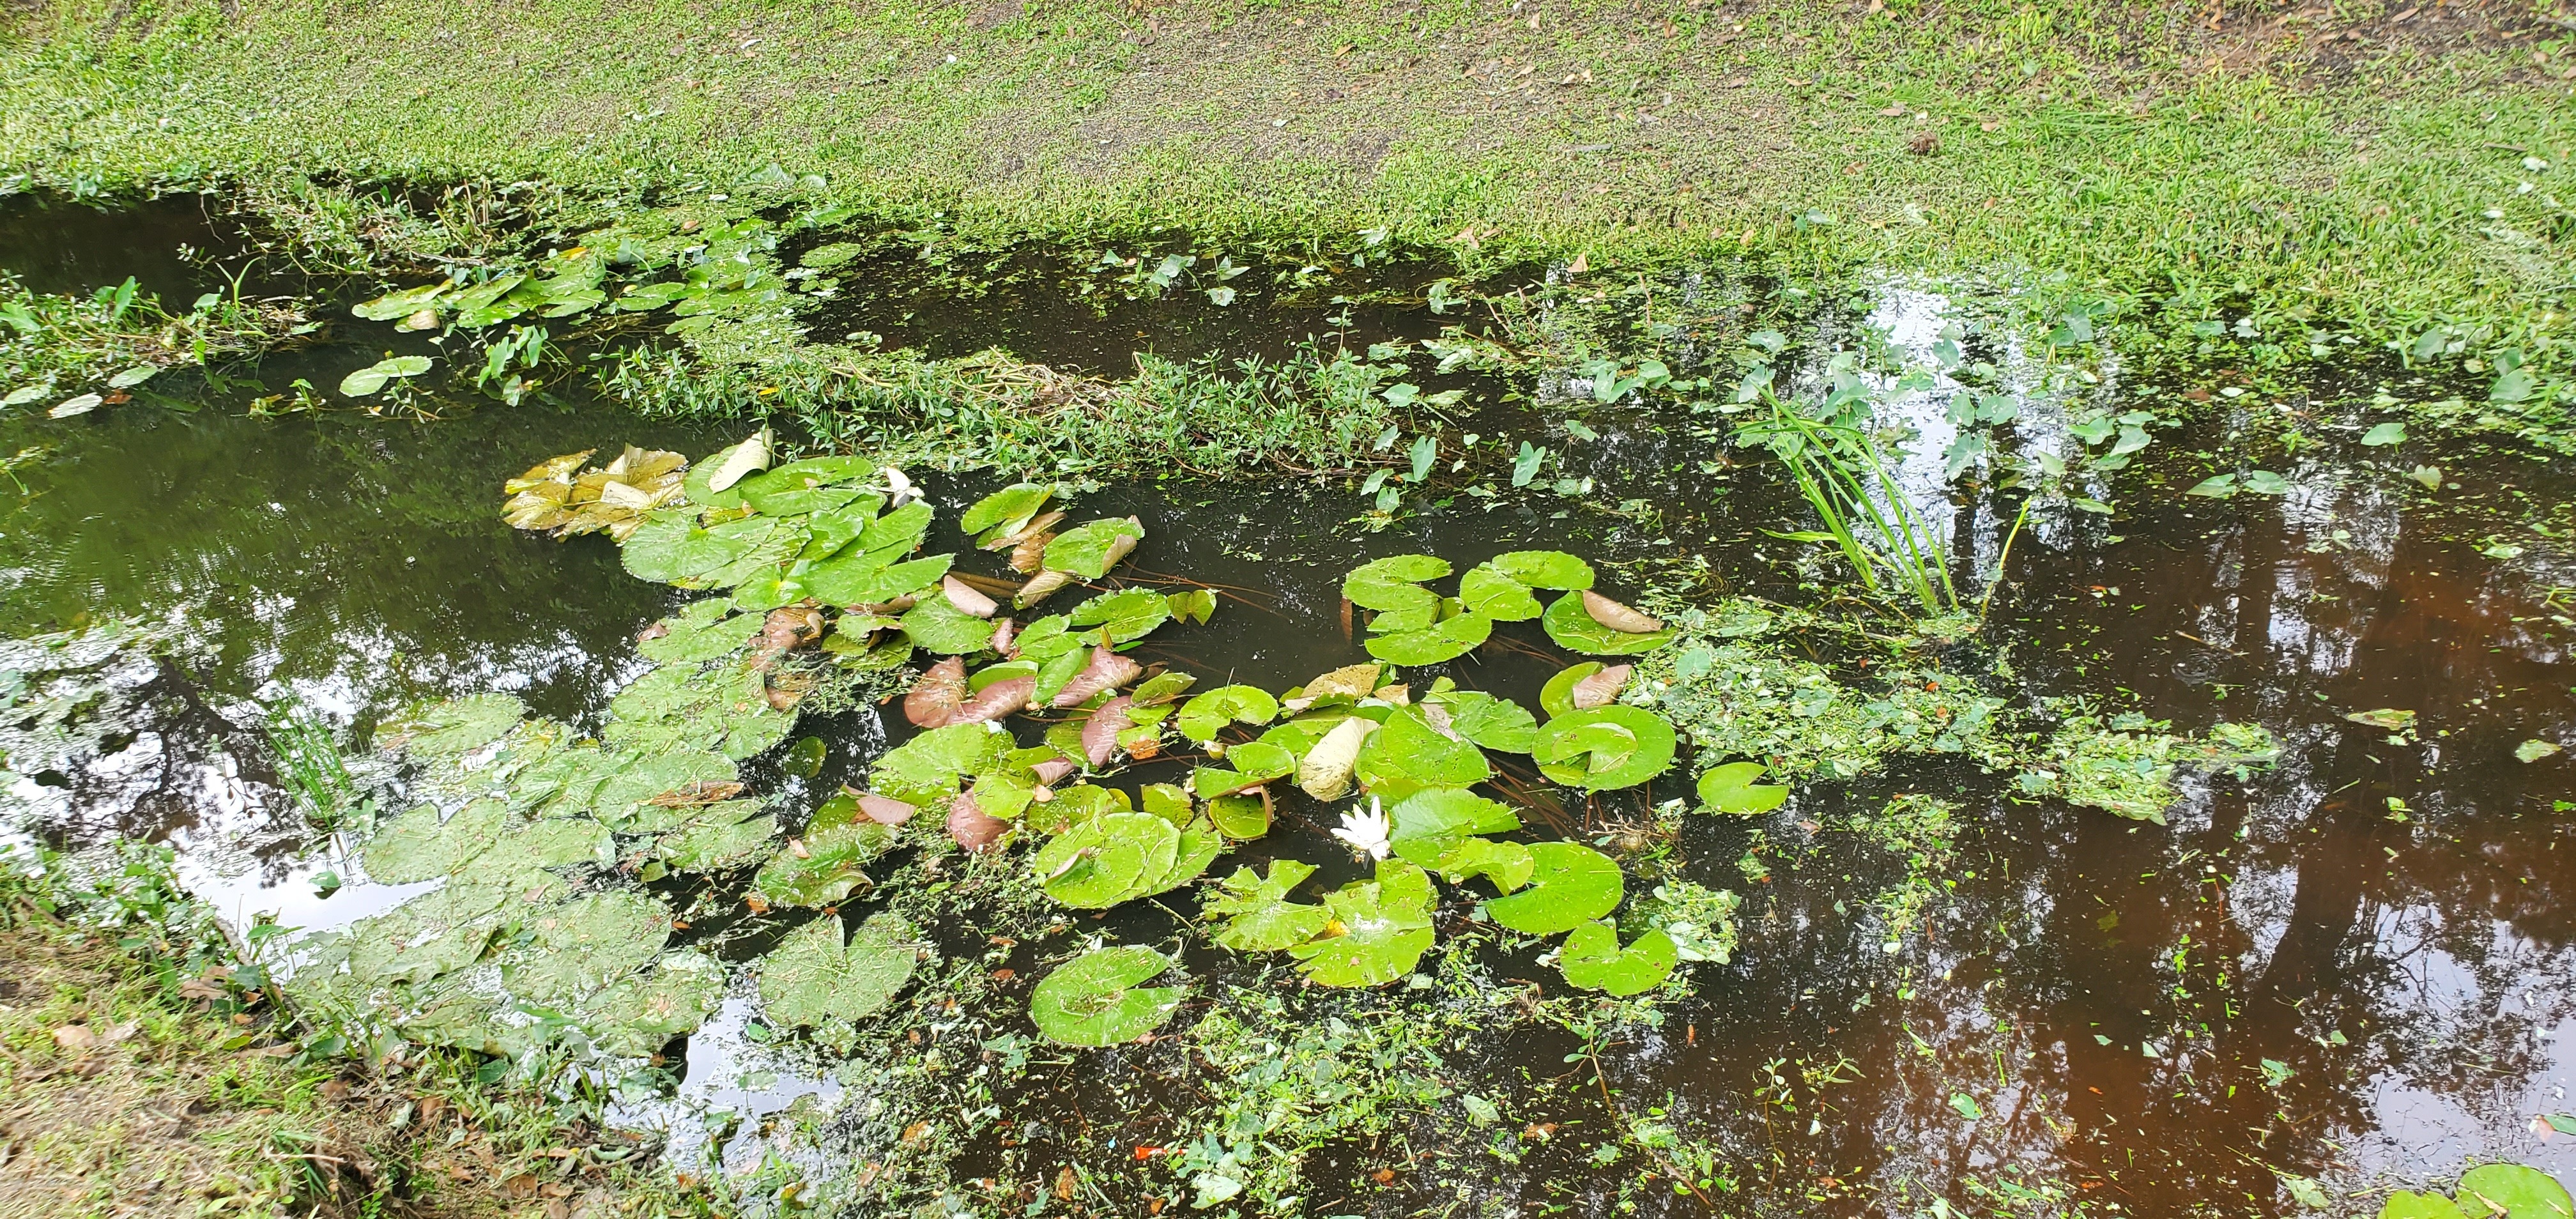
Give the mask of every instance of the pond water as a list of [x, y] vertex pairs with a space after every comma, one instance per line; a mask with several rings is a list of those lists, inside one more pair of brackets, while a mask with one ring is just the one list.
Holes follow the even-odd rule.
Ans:
[[[1979, 649], [2006, 657], [2009, 697], [2086, 697], [2191, 731], [2225, 720], [2268, 728], [2283, 754], [2245, 779], [2190, 777], [2162, 827], [2048, 800], [2014, 800], [2011, 775], [1917, 757], [1846, 783], [1813, 782], [1763, 818], [1690, 817], [1672, 848], [1688, 878], [1746, 895], [1736, 963], [1696, 967], [1694, 994], [1596, 1050], [1606, 1085], [1719, 1158], [1726, 1214], [2026, 1213], [2292, 1213], [2281, 1173], [2351, 1189], [2447, 1176], [2475, 1156], [2576, 1173], [2576, 1145], [2534, 1133], [2535, 1116], [2576, 1111], [2576, 858], [2568, 755], [2517, 760], [2522, 741], [2576, 744], [2567, 578], [2546, 548], [2491, 558], [2479, 501], [2565, 500], [2557, 471], [2427, 444], [2372, 450], [2335, 440], [2291, 458], [2288, 495], [2186, 500], [2182, 454], [2220, 448], [2263, 400], [2208, 412], [2123, 478], [2120, 516], [2066, 515], [2021, 535]], [[353, 737], [416, 698], [501, 690], [586, 729], [642, 667], [634, 634], [688, 596], [628, 577], [603, 537], [560, 543], [509, 529], [495, 515], [502, 481], [547, 455], [634, 443], [701, 455], [738, 438], [582, 408], [465, 406], [438, 422], [112, 408], [74, 419], [0, 418], [0, 452], [49, 448], [0, 499], [0, 598], [18, 635], [126, 617], [173, 622], [203, 642], [155, 678], [162, 696], [111, 762], [57, 785], [37, 835], [73, 847], [127, 835], [186, 847], [190, 877], [237, 920], [266, 909], [308, 926], [342, 925], [404, 896], [362, 884], [319, 898], [308, 878], [337, 862], [297, 826], [259, 739], [258, 707], [296, 699]], [[1338, 594], [1341, 574], [1368, 557], [1422, 551], [1465, 565], [1512, 548], [1566, 548], [1603, 565], [1614, 590], [1690, 573], [1702, 588], [1809, 600], [1768, 529], [1800, 529], [1783, 485], [1649, 408], [1592, 411], [1593, 440], [1570, 441], [1536, 414], [1495, 409], [1486, 435], [1560, 444], [1592, 494], [1460, 496], [1369, 531], [1350, 489], [1260, 481], [1113, 485], [1080, 497], [1085, 514], [1138, 516], [1149, 531], [1125, 578], [1205, 582], [1229, 594], [1212, 625], [1150, 639], [1141, 658], [1276, 690], [1362, 658]], [[1611, 1119], [1570, 1034], [1514, 1030], [1451, 1061], [1458, 1089], [1498, 1099], [1519, 1152], [1393, 1138], [1331, 1148], [1308, 1163], [1309, 1214], [1599, 1214], [1639, 1167], [1591, 1159]], [[739, 1162], [762, 1144], [749, 1128], [709, 1152], [704, 1114], [839, 1103], [839, 1087], [800, 1056], [750, 1039], [739, 997], [683, 1047], [681, 1101], [633, 1111], [676, 1129], [675, 1155]], [[1000, 1102], [1034, 1124], [1152, 1145], [1187, 1086], [1129, 1087], [1146, 1053], [1110, 1049], [1035, 1070]], [[1958, 825], [1918, 931], [1893, 941], [1871, 898], [1907, 883], [1908, 859], [1849, 829], [1904, 792], [1956, 801]], [[934, 332], [973, 317], [994, 340], [1065, 329], [1019, 299], [936, 300], [893, 283], [842, 322]], [[807, 722], [831, 749], [820, 776], [766, 781], [809, 806], [911, 731], [892, 707]], [[1439, 671], [1527, 704], [1556, 665], [1533, 622]], [[1217, 867], [1291, 856], [1324, 865], [1327, 884], [1361, 874], [1321, 831], [1330, 814], [1291, 799], [1278, 832]], [[1158, 329], [1214, 353], [1286, 340], [1189, 304]], [[930, 545], [999, 572], [952, 524], [992, 480], [920, 478], [941, 514]], [[1606, 833], [1685, 784], [1562, 806], [1563, 832]], [[127, 262], [58, 258], [69, 278], [141, 274], [186, 237], [143, 226]], [[1047, 1163], [1044, 1137], [958, 1164], [961, 1179]], [[0, 227], [0, 264], [26, 268], [49, 229], [19, 214]], [[1966, 499], [1956, 528], [1991, 560], [2009, 517]], [[1105, 924], [1126, 943], [1170, 938], [1175, 915], [1136, 907]], [[1219, 982], [1241, 967], [1196, 938], [1191, 974]], [[2411, 735], [2344, 719], [2377, 707], [2415, 711]], [[1647, 1212], [1708, 1214], [1699, 1197], [1647, 1193]], [[2429, 461], [2457, 485], [2430, 493], [2402, 475]], [[364, 361], [328, 347], [299, 357], [317, 371]], [[1554, 986], [1555, 970], [1521, 959], [1498, 971]], [[2281, 405], [2331, 419], [2326, 393]]]

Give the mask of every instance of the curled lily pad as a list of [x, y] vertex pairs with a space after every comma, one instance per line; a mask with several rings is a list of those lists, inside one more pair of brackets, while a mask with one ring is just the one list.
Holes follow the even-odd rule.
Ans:
[[1274, 719], [1280, 710], [1277, 700], [1267, 692], [1250, 685], [1227, 685], [1196, 695], [1178, 713], [1175, 722], [1183, 738], [1202, 744], [1213, 739], [1229, 724], [1264, 725]]
[[1323, 985], [1341, 987], [1378, 986], [1409, 974], [1434, 941], [1431, 914], [1435, 894], [1429, 877], [1419, 866], [1400, 860], [1380, 861], [1374, 880], [1349, 884], [1324, 896], [1331, 917], [1321, 936], [1289, 948], [1309, 977]]
[[726, 492], [755, 472], [768, 468], [772, 460], [773, 435], [770, 429], [765, 426], [751, 437], [707, 459], [709, 471], [706, 487], [709, 492], [719, 494]]
[[1459, 788], [1432, 788], [1414, 793], [1388, 809], [1393, 823], [1387, 840], [1394, 855], [1427, 867], [1438, 865], [1461, 841], [1471, 837], [1519, 830], [1520, 822], [1507, 806]]
[[1315, 872], [1315, 867], [1289, 858], [1272, 861], [1266, 878], [1243, 866], [1219, 883], [1202, 908], [1201, 918], [1225, 925], [1213, 936], [1220, 945], [1242, 952], [1282, 951], [1320, 935], [1331, 921], [1331, 912], [1323, 906], [1288, 901], [1288, 894]]
[[1166, 599], [1171, 618], [1203, 625], [1211, 620], [1217, 607], [1217, 598], [1213, 589], [1199, 588], [1168, 595]]
[[1048, 543], [1044, 551], [1044, 565], [1047, 570], [1066, 572], [1084, 579], [1100, 579], [1144, 537], [1144, 529], [1135, 517], [1096, 520], [1066, 531]]
[[967, 534], [979, 534], [999, 530], [1006, 536], [1025, 524], [1041, 510], [1055, 491], [1050, 484], [1019, 483], [1004, 488], [980, 499], [960, 516], [958, 526]]
[[1219, 795], [1206, 800], [1206, 814], [1212, 826], [1226, 837], [1238, 840], [1258, 839], [1268, 834], [1272, 820], [1272, 811], [1266, 789], [1250, 794]]
[[1701, 803], [1715, 812], [1731, 814], [1756, 814], [1771, 811], [1786, 801], [1790, 789], [1786, 786], [1760, 784], [1756, 782], [1766, 769], [1760, 763], [1741, 761], [1715, 767], [1702, 775], [1697, 784], [1697, 793]]
[[1614, 705], [1570, 712], [1554, 718], [1541, 728], [1539, 743], [1533, 754], [1543, 774], [1557, 782], [1597, 790], [1624, 788], [1647, 782], [1671, 766], [1678, 743], [1670, 724], [1642, 708]]
[[1540, 707], [1551, 717], [1561, 716], [1577, 709], [1573, 701], [1575, 687], [1604, 670], [1604, 663], [1597, 661], [1583, 661], [1559, 671], [1544, 684], [1540, 696]]
[[1560, 966], [1569, 984], [1622, 997], [1642, 993], [1661, 984], [1678, 964], [1677, 947], [1663, 930], [1650, 929], [1622, 948], [1615, 929], [1606, 922], [1589, 922], [1572, 929], [1560, 951]]
[[1336, 800], [1349, 793], [1359, 756], [1368, 738], [1379, 725], [1356, 715], [1344, 719], [1323, 735], [1298, 761], [1297, 784], [1308, 796], [1321, 801]]
[[377, 726], [374, 738], [379, 747], [401, 750], [417, 758], [449, 758], [478, 749], [500, 738], [525, 716], [525, 704], [511, 695], [492, 693], [415, 705], [398, 716]]
[[1447, 661], [1472, 651], [1490, 637], [1493, 619], [1470, 610], [1455, 614], [1425, 628], [1371, 636], [1364, 645], [1372, 656], [1400, 665], [1428, 665]]
[[1195, 685], [1197, 679], [1192, 675], [1175, 671], [1165, 671], [1154, 674], [1136, 687], [1133, 693], [1133, 700], [1139, 707], [1153, 707], [1173, 702]]
[[1511, 895], [1487, 902], [1487, 913], [1500, 925], [1535, 936], [1560, 934], [1609, 914], [1618, 904], [1625, 888], [1617, 863], [1594, 849], [1574, 843], [1544, 842], [1529, 846], [1535, 865], [1528, 887]]
[[1099, 948], [1059, 967], [1038, 983], [1031, 996], [1031, 1018], [1042, 1034], [1059, 1043], [1076, 1046], [1106, 1046], [1136, 1040], [1168, 1020], [1187, 993], [1187, 987], [1147, 987], [1140, 985], [1170, 971], [1173, 962], [1156, 950], [1141, 946]]
[[1673, 637], [1670, 628], [1641, 632], [1623, 631], [1601, 623], [1587, 610], [1583, 601], [1584, 592], [1566, 594], [1549, 606], [1542, 618], [1542, 625], [1552, 640], [1571, 651], [1591, 655], [1621, 656], [1642, 654], [1661, 646]]
[[1090, 818], [1053, 839], [1032, 858], [1031, 865], [1051, 898], [1075, 908], [1107, 908], [1155, 890], [1173, 869], [1181, 843], [1181, 831], [1170, 822], [1146, 813], [1110, 813]]
[[1483, 876], [1493, 883], [1500, 894], [1511, 894], [1526, 885], [1535, 872], [1536, 858], [1529, 847], [1518, 843], [1480, 838], [1468, 838], [1458, 841], [1439, 857], [1434, 868], [1453, 883], [1460, 883], [1477, 876]]
[[890, 911], [872, 915], [845, 943], [841, 918], [827, 914], [801, 927], [758, 963], [758, 986], [768, 1019], [780, 1027], [810, 1027], [845, 1034], [851, 1023], [882, 1011], [910, 980], [929, 952], [908, 920]]
[[1421, 582], [1450, 575], [1451, 565], [1445, 560], [1425, 555], [1397, 555], [1364, 564], [1347, 574], [1342, 586], [1342, 596], [1361, 608], [1385, 612], [1418, 612], [1439, 602], [1437, 595], [1421, 587]]

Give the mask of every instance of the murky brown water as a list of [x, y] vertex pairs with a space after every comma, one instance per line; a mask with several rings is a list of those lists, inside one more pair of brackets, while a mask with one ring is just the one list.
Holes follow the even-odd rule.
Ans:
[[[1749, 894], [1737, 964], [1699, 969], [1699, 993], [1601, 1053], [1609, 1085], [1720, 1154], [1719, 1210], [1747, 1214], [1922, 1214], [1934, 1200], [1975, 1213], [2245, 1214], [2293, 1211], [2275, 1170], [2347, 1186], [2444, 1176], [2476, 1156], [2576, 1171], [2576, 1148], [2532, 1133], [2534, 1115], [2567, 1111], [2576, 1024], [2575, 762], [2515, 760], [2524, 739], [2576, 743], [2563, 561], [2541, 544], [2506, 562], [2478, 552], [2496, 524], [2463, 501], [2566, 500], [2556, 472], [2419, 442], [2391, 451], [2328, 444], [2291, 459], [2292, 494], [2186, 501], [2183, 454], [2220, 445], [2234, 419], [2216, 408], [2121, 479], [2120, 516], [2045, 518], [2016, 543], [1982, 650], [2004, 646], [2022, 697], [2087, 695], [2191, 730], [2222, 720], [2263, 724], [2284, 744], [2282, 761], [2245, 781], [2190, 779], [2165, 828], [2012, 794], [2011, 776], [1919, 759], [1848, 784], [1814, 784], [1757, 824], [1694, 818], [1675, 847], [1691, 879]], [[364, 724], [422, 695], [512, 689], [545, 713], [593, 721], [635, 662], [630, 638], [676, 596], [624, 576], [604, 539], [560, 544], [513, 533], [494, 517], [500, 481], [543, 455], [637, 440], [700, 453], [727, 439], [610, 414], [489, 407], [440, 424], [108, 410], [73, 420], [0, 419], [0, 452], [39, 442], [56, 453], [0, 493], [0, 600], [22, 633], [122, 614], [185, 614], [213, 638], [209, 659], [170, 679], [213, 699], [295, 696], [344, 723]], [[1711, 586], [1801, 598], [1760, 527], [1787, 527], [1787, 497], [1759, 466], [1701, 472], [1712, 446], [1650, 410], [1600, 410], [1580, 443], [1526, 415], [1492, 414], [1489, 435], [1560, 445], [1599, 485], [1590, 497], [1463, 497], [1370, 534], [1351, 525], [1367, 504], [1350, 490], [1264, 484], [1115, 486], [1081, 500], [1086, 511], [1139, 514], [1149, 532], [1130, 577], [1185, 576], [1236, 591], [1214, 624], [1146, 649], [1193, 673], [1280, 688], [1363, 656], [1339, 624], [1339, 575], [1364, 557], [1421, 550], [1464, 564], [1518, 546], [1561, 547], [1626, 569], [1621, 588], [1704, 558]], [[1453, 1064], [1461, 1085], [1505, 1097], [1506, 1129], [1553, 1124], [1565, 1133], [1504, 1164], [1470, 1145], [1390, 1142], [1337, 1148], [1309, 1165], [1312, 1214], [1600, 1213], [1638, 1163], [1588, 1164], [1606, 1113], [1569, 1036], [1500, 1036]], [[1958, 850], [1923, 928], [1892, 951], [1868, 899], [1902, 875], [1903, 861], [1834, 827], [1902, 792], [1934, 792], [1961, 804]], [[51, 837], [221, 839], [232, 820], [278, 815], [254, 757], [230, 805], [205, 799], [203, 777], [161, 775], [143, 797], [103, 782]], [[1005, 1101], [1153, 1142], [1170, 1118], [1128, 1091], [1112, 1051], [1077, 1069], [1038, 1073]], [[742, 1041], [731, 1011], [689, 1050], [693, 1095], [756, 1108], [823, 1087], [721, 1079]], [[1456, 665], [1479, 687], [1531, 702], [1545, 673], [1534, 623]], [[814, 726], [834, 744], [832, 767], [801, 789], [827, 792], [907, 729], [862, 713]], [[214, 892], [325, 921], [355, 916], [277, 884], [304, 868], [281, 851]], [[1293, 855], [1357, 874], [1292, 807], [1287, 827], [1239, 856]], [[2383, 706], [2417, 711], [2420, 735], [2403, 745], [2341, 716]], [[2005, 516], [1986, 501], [1960, 527], [1990, 559]], [[1168, 915], [1138, 908], [1110, 924], [1140, 940], [1170, 934]], [[2447, 466], [2459, 488], [2429, 494], [2399, 475], [2426, 460]], [[945, 523], [982, 485], [929, 480]], [[1738, 868], [1757, 827], [1771, 844], [1763, 884]], [[1190, 970], [1219, 981], [1237, 967], [1201, 946]], [[1708, 1213], [1700, 1198], [1648, 1194], [1673, 1215]], [[1553, 983], [1554, 970], [1507, 961], [1503, 973]], [[219, 738], [204, 720], [148, 728]]]

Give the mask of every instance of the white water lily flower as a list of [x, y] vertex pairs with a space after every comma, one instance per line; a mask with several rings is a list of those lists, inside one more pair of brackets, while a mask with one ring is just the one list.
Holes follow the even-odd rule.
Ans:
[[899, 508], [913, 500], [921, 498], [921, 492], [898, 467], [886, 466], [881, 471], [885, 478], [888, 491], [890, 508]]
[[1381, 862], [1388, 857], [1390, 849], [1389, 838], [1390, 821], [1379, 800], [1372, 796], [1367, 812], [1354, 811], [1341, 814], [1342, 827], [1332, 831], [1333, 836], [1343, 841], [1357, 853]]

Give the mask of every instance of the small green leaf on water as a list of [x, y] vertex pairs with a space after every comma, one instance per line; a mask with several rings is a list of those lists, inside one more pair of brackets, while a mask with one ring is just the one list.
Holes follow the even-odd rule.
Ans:
[[2411, 730], [2416, 723], [2416, 711], [2400, 709], [2382, 708], [2348, 713], [2341, 717], [2348, 721], [2365, 726], [2395, 732]]
[[2381, 423], [2371, 428], [2361, 439], [2360, 443], [2366, 446], [2387, 446], [2403, 443], [2406, 438], [2405, 425], [2401, 422], [2390, 421]]
[[2315, 1179], [2294, 1175], [2282, 1175], [2281, 1180], [2283, 1185], [2303, 1208], [2311, 1210], [2326, 1210], [2332, 1206], [2331, 1200], [2321, 1185]]
[[142, 384], [157, 374], [161, 369], [151, 365], [137, 365], [120, 371], [110, 377], [107, 383], [112, 389], [127, 389]]
[[782, 770], [795, 777], [810, 778], [820, 773], [827, 756], [827, 746], [820, 737], [806, 736], [791, 745], [783, 761]]
[[2378, 1214], [2378, 1219], [2467, 1219], [2460, 1207], [2450, 1199], [2437, 1193], [2424, 1193], [2400, 1190], [2392, 1194]]
[[391, 380], [413, 377], [428, 372], [433, 363], [428, 357], [416, 355], [391, 357], [349, 374], [339, 383], [339, 392], [354, 397], [365, 397], [375, 393]]
[[1104, 1046], [1134, 1041], [1168, 1020], [1187, 993], [1187, 987], [1146, 987], [1139, 985], [1167, 972], [1173, 963], [1156, 949], [1140, 946], [1099, 948], [1059, 967], [1038, 983], [1031, 997], [1031, 1018], [1043, 1035], [1059, 1043], [1076, 1046]]
[[1954, 1093], [1949, 1100], [1950, 1106], [1964, 1118], [1970, 1121], [1982, 1120], [1983, 1115], [1982, 1107], [1974, 1098], [1964, 1093]]
[[1315, 872], [1314, 866], [1290, 859], [1273, 860], [1265, 878], [1246, 866], [1220, 881], [1202, 906], [1202, 919], [1226, 924], [1214, 937], [1219, 944], [1240, 952], [1282, 951], [1320, 935], [1331, 921], [1331, 913], [1323, 906], [1288, 901], [1288, 894]]
[[2238, 491], [2236, 474], [2218, 474], [2203, 480], [2187, 490], [2185, 495], [2213, 498], [2229, 498]]
[[1760, 763], [1741, 761], [1718, 766], [1703, 774], [1698, 782], [1697, 791], [1701, 803], [1712, 811], [1729, 814], [1757, 814], [1775, 809], [1785, 802], [1790, 790], [1787, 786], [1755, 783], [1765, 769]]
[[2429, 491], [2438, 491], [2442, 486], [2445, 475], [2440, 467], [2428, 464], [2418, 466], [2407, 473], [2407, 477], [2423, 486]]
[[2270, 471], [2257, 469], [2248, 471], [2242, 477], [2242, 489], [2250, 493], [2268, 495], [2284, 495], [2291, 489], [2291, 484], [2285, 476]]
[[2562, 751], [2562, 747], [2554, 743], [2538, 739], [2530, 739], [2522, 742], [2514, 749], [2514, 755], [2519, 762], [2530, 763], [2554, 755]]
[[1062, 533], [1046, 544], [1042, 560], [1047, 569], [1067, 572], [1084, 579], [1100, 579], [1142, 540], [1145, 531], [1134, 517], [1095, 520]]
[[2567, 1219], [2576, 1212], [2576, 1199], [2550, 1175], [2532, 1167], [2508, 1164], [2491, 1164], [2472, 1169], [2462, 1176], [2457, 1194], [2464, 1204], [2475, 1200], [2476, 1206], [2463, 1205], [2463, 1210], [2482, 1210], [2495, 1213], [2502, 1219]]

